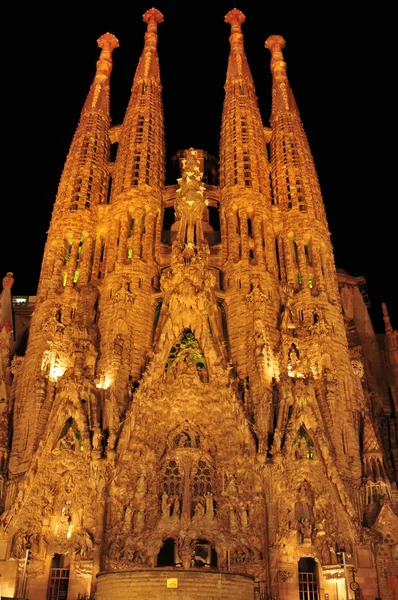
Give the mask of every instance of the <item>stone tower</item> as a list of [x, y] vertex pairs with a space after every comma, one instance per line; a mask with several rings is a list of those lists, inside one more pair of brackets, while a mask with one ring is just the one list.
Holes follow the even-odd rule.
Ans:
[[[0, 426], [1, 492], [0, 570], [3, 595], [41, 600], [81, 599], [112, 600], [181, 598], [187, 600], [254, 600], [310, 598], [342, 598], [353, 580], [366, 597], [392, 600], [397, 568], [394, 562], [398, 532], [397, 336], [383, 307], [387, 333], [381, 347], [368, 325], [368, 314], [361, 292], [362, 281], [336, 269], [324, 205], [313, 159], [287, 74], [282, 36], [271, 35], [264, 44], [271, 54], [272, 100], [270, 127], [264, 126], [244, 48], [243, 13], [234, 8], [224, 17], [231, 30], [220, 143], [219, 186], [203, 182], [205, 150], [190, 148], [179, 152], [181, 172], [175, 185], [165, 186], [165, 148], [157, 29], [164, 16], [153, 7], [143, 15], [147, 30], [123, 124], [111, 127], [109, 100], [112, 54], [120, 42], [108, 32], [97, 41], [101, 50], [94, 77], [62, 173], [48, 233], [25, 356], [13, 341], [11, 310], [13, 273], [6, 274], [0, 299], [0, 366], [2, 405]], [[164, 217], [172, 209], [172, 223]]]

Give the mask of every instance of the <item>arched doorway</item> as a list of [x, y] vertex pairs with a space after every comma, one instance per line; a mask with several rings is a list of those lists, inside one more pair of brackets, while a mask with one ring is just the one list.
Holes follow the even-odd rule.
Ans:
[[66, 600], [67, 598], [69, 581], [70, 567], [70, 559], [67, 555], [59, 554], [54, 554], [52, 561], [50, 575], [49, 585], [48, 589], [47, 600]]
[[309, 557], [304, 557], [299, 559], [298, 568], [299, 592], [299, 600], [319, 600], [317, 573], [317, 566], [315, 560]]
[[157, 557], [157, 567], [175, 566], [175, 542], [173, 538], [168, 538], [164, 540], [164, 541]]

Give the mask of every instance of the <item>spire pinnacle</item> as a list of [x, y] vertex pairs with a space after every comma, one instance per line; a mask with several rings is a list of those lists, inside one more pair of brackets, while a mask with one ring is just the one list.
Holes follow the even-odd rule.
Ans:
[[[162, 13], [158, 10], [154, 8], [151, 8], [144, 13], [143, 17], [143, 21], [147, 23], [147, 32], [145, 35], [145, 41], [152, 41], [154, 35], [157, 36], [157, 24], [164, 22], [164, 17]], [[156, 38], [155, 41], [156, 44]]]
[[278, 76], [286, 76], [286, 63], [285, 63], [282, 51], [285, 47], [286, 43], [283, 37], [279, 35], [272, 35], [267, 38], [265, 44], [265, 48], [269, 49], [271, 53], [271, 70], [274, 76], [278, 79]]
[[286, 69], [286, 63], [282, 51], [286, 47], [286, 43], [283, 37], [279, 35], [270, 35], [265, 42], [265, 48], [269, 49], [271, 53], [271, 70], [273, 78], [273, 97], [271, 121], [278, 114], [285, 112], [295, 113], [299, 116], [299, 112], [288, 80]]
[[230, 11], [225, 16], [224, 20], [231, 25], [231, 34], [241, 33], [241, 24], [245, 22], [246, 18], [244, 14], [238, 9], [235, 8]]
[[[97, 40], [98, 47], [102, 48], [105, 51], [111, 51], [116, 48], [119, 47], [119, 42], [117, 38], [112, 34], [108, 32], [104, 34]], [[100, 60], [102, 55], [101, 53]]]
[[[205, 195], [204, 197], [205, 187], [202, 181], [203, 174], [200, 170], [200, 165], [196, 150], [189, 148], [182, 162], [183, 166], [182, 177], [178, 179], [179, 187], [176, 192], [175, 214], [181, 224], [178, 236], [184, 243], [193, 247], [195, 244], [195, 225], [201, 227], [201, 221], [206, 204]], [[198, 229], [196, 236], [201, 237], [198, 233]]]
[[2, 285], [3, 289], [0, 294], [0, 330], [1, 332], [3, 327], [7, 333], [11, 332], [13, 328], [12, 326], [13, 322], [12, 312], [11, 289], [14, 282], [13, 273], [11, 272], [7, 272], [5, 277], [2, 280]]
[[102, 35], [97, 41], [98, 47], [102, 49], [100, 56], [96, 64], [96, 71], [92, 85], [83, 108], [83, 112], [88, 112], [100, 110], [107, 114], [109, 111], [107, 98], [110, 78], [112, 67], [112, 53], [114, 49], [119, 47], [119, 41], [114, 35], [108, 32]]
[[383, 302], [382, 305], [383, 318], [385, 325], [385, 331], [386, 333], [390, 333], [394, 331], [393, 330], [388, 312], [386, 303]]

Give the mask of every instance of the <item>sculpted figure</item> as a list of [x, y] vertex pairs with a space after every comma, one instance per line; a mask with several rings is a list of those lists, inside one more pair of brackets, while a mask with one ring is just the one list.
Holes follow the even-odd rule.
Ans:
[[75, 434], [71, 426], [66, 433], [59, 441], [58, 447], [62, 450], [74, 450], [76, 449], [77, 441]]
[[21, 558], [24, 554], [24, 536], [19, 532], [14, 536], [12, 553], [15, 558]]
[[248, 523], [248, 519], [247, 508], [243, 503], [240, 507], [240, 516], [241, 524], [243, 528], [247, 527]]
[[228, 477], [227, 485], [226, 490], [226, 494], [229, 496], [236, 496], [238, 493], [238, 489], [235, 476], [231, 473]]
[[307, 486], [304, 482], [300, 487], [298, 491], [297, 501], [296, 506], [296, 516], [297, 520], [301, 522], [303, 519], [307, 519], [311, 522], [313, 518], [312, 509], [312, 502], [309, 495], [309, 489], [308, 491]]
[[274, 433], [273, 443], [271, 453], [274, 454], [280, 451], [281, 449], [282, 433], [279, 428], [275, 428]]
[[206, 494], [206, 515], [208, 515], [212, 517], [214, 516], [214, 511], [213, 496], [214, 495], [210, 492]]
[[310, 519], [305, 518], [304, 520], [303, 518], [300, 524], [300, 531], [302, 535], [302, 543], [307, 541], [311, 541], [312, 526], [309, 520]]
[[330, 552], [328, 543], [325, 540], [321, 548], [321, 557], [322, 563], [323, 565], [327, 565], [331, 564]]
[[263, 354], [265, 343], [263, 329], [261, 321], [257, 320], [255, 323], [254, 332], [254, 336], [255, 355], [258, 357], [263, 356]]
[[296, 459], [303, 459], [307, 458], [307, 450], [308, 450], [307, 446], [307, 442], [305, 438], [306, 437], [300, 437], [298, 441], [296, 447], [295, 455]]
[[176, 497], [173, 504], [172, 515], [178, 517], [180, 512], [180, 501], [178, 497]]
[[168, 494], [164, 491], [161, 497], [161, 512], [162, 516], [170, 516], [170, 506], [168, 503]]

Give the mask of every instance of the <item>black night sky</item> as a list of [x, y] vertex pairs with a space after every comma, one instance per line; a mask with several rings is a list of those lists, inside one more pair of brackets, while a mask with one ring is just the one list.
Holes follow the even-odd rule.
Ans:
[[[113, 52], [114, 65], [111, 80], [111, 111], [113, 125], [123, 120], [137, 63], [142, 50], [145, 28], [141, 15], [153, 5], [164, 14], [165, 20], [159, 27], [159, 55], [163, 93], [166, 139], [166, 154], [169, 159], [177, 150], [190, 147], [201, 148], [218, 157], [222, 107], [229, 48], [229, 26], [224, 21], [225, 14], [235, 6], [246, 14], [246, 21], [243, 25], [246, 53], [255, 83], [264, 125], [269, 126], [271, 99], [270, 53], [263, 45], [270, 34], [281, 34], [288, 43], [284, 51], [288, 75], [307, 135], [320, 181], [337, 266], [354, 276], [364, 276], [367, 281], [371, 315], [377, 333], [384, 333], [381, 302], [386, 302], [394, 328], [398, 329], [398, 309], [395, 295], [397, 218], [395, 189], [392, 185], [396, 169], [393, 159], [396, 151], [388, 136], [396, 121], [394, 110], [396, 99], [389, 79], [393, 70], [392, 16], [382, 5], [359, 5], [357, 14], [349, 3], [267, 3], [260, 1], [182, 1], [87, 3], [83, 0], [78, 4], [66, 3], [55, 8], [46, 4], [13, 5], [9, 19], [13, 51], [3, 47], [3, 59], [6, 63], [3, 116], [7, 131], [7, 165], [3, 178], [2, 219], [0, 259], [0, 277], [12, 270], [15, 278], [13, 294], [35, 295], [46, 235], [62, 169], [100, 55], [96, 40], [108, 31], [118, 38], [120, 47]], [[11, 30], [16, 18], [19, 23], [18, 29]]]

